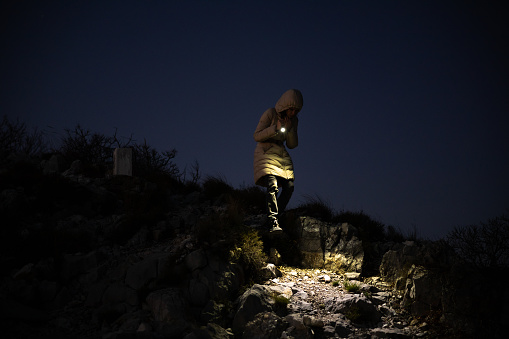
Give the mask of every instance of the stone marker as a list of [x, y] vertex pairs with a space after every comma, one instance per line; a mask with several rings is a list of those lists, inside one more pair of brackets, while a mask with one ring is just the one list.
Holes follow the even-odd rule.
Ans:
[[114, 151], [114, 166], [113, 175], [123, 175], [132, 176], [133, 159], [132, 148], [116, 148]]

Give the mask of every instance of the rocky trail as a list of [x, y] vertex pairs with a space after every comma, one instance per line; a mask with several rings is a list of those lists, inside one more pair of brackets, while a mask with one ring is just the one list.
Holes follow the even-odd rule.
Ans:
[[[281, 312], [279, 317], [272, 312], [260, 312], [251, 323], [247, 324], [244, 333], [245, 338], [279, 337], [284, 338], [432, 338], [438, 335], [425, 321], [412, 317], [399, 308], [401, 298], [394, 294], [391, 287], [376, 277], [371, 277], [364, 282], [360, 281], [359, 274], [353, 273], [340, 274], [332, 271], [316, 269], [306, 269], [281, 266], [273, 269], [277, 277], [269, 280], [264, 284], [273, 296], [276, 305], [271, 307], [277, 311], [277, 303], [286, 304], [285, 311]], [[285, 328], [281, 333], [281, 328]]]

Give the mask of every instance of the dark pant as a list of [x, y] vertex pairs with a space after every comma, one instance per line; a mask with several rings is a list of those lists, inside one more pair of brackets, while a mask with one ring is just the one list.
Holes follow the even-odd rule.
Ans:
[[[277, 220], [278, 214], [281, 214], [285, 209], [293, 193], [294, 189], [294, 181], [271, 175], [264, 176], [266, 183], [267, 189], [266, 200], [268, 217], [270, 221]], [[279, 185], [282, 189], [281, 194], [277, 198], [278, 189]]]

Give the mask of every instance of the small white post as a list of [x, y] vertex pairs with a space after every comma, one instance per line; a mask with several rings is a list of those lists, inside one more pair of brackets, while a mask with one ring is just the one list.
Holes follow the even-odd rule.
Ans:
[[123, 175], [132, 176], [133, 158], [132, 148], [116, 148], [114, 151], [114, 166], [113, 175]]

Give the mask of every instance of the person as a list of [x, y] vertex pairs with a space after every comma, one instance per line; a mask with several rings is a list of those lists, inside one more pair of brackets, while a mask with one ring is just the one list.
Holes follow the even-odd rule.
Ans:
[[[266, 203], [267, 219], [271, 232], [278, 233], [282, 231], [278, 221], [279, 217], [285, 209], [294, 191], [294, 169], [292, 160], [286, 148], [292, 149], [298, 146], [298, 119], [297, 115], [303, 106], [303, 98], [301, 92], [296, 89], [290, 89], [283, 94], [273, 107], [266, 110], [261, 117], [254, 133], [254, 139], [257, 143], [254, 153], [254, 178], [255, 184], [266, 188]], [[278, 198], [279, 187], [283, 188]]]

